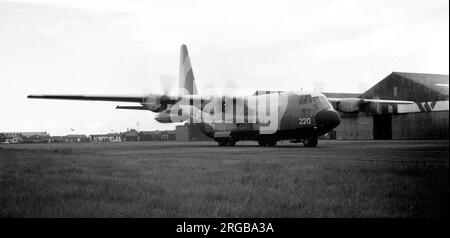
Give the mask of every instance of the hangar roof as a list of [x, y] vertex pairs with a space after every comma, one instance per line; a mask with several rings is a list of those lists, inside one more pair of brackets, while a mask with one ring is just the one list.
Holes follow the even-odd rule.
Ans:
[[432, 90], [444, 95], [449, 95], [449, 75], [433, 74], [414, 73], [398, 72], [394, 72], [391, 74], [396, 74], [404, 78], [408, 79], [424, 86]]
[[449, 90], [448, 86], [449, 82], [449, 75], [415, 73], [397, 72], [393, 72], [387, 76], [362, 94], [362, 98], [378, 98], [394, 100], [405, 100], [419, 102], [441, 101], [449, 99]]

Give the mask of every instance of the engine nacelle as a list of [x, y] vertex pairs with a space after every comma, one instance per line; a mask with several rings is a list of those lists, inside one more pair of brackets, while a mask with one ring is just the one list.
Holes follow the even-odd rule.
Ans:
[[188, 119], [189, 119], [189, 115], [181, 111], [182, 109], [175, 110], [171, 109], [173, 110], [167, 110], [156, 114], [154, 117], [155, 120], [161, 123], [167, 123], [182, 122]]
[[338, 111], [349, 113], [354, 113], [359, 111], [360, 109], [361, 99], [357, 98], [347, 98], [349, 99], [344, 99], [338, 103], [337, 108]]
[[154, 95], [150, 95], [147, 97], [145, 97], [142, 105], [149, 110], [153, 111], [154, 112], [161, 112], [167, 109], [167, 104], [161, 104], [160, 101], [160, 96]]

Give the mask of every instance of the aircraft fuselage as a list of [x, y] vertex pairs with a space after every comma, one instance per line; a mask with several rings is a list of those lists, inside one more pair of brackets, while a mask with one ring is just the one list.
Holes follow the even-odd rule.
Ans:
[[311, 140], [316, 141], [318, 136], [323, 135], [339, 125], [340, 121], [339, 114], [333, 108], [324, 95], [317, 93], [306, 93], [294, 91], [258, 95], [254, 95], [246, 97], [202, 97], [197, 95], [186, 96], [182, 99], [169, 110], [156, 115], [155, 119], [161, 122], [173, 122], [186, 120], [186, 118], [202, 132], [220, 143], [232, 145], [237, 141], [244, 140], [257, 140], [263, 145], [271, 145], [280, 140], [289, 140], [298, 141]]

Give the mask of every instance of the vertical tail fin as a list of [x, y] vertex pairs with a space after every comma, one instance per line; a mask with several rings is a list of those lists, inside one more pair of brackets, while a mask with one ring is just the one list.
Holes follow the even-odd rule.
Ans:
[[192, 95], [197, 94], [197, 89], [192, 69], [188, 52], [186, 45], [182, 44], [180, 51], [180, 58], [179, 79], [179, 87], [183, 90], [182, 94], [188, 94]]

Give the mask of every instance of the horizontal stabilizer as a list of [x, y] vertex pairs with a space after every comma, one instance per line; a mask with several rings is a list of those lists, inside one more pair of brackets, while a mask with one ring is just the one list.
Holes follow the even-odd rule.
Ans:
[[122, 109], [137, 110], [148, 110], [148, 109], [142, 106], [119, 106], [119, 105], [115, 108], [118, 109]]

